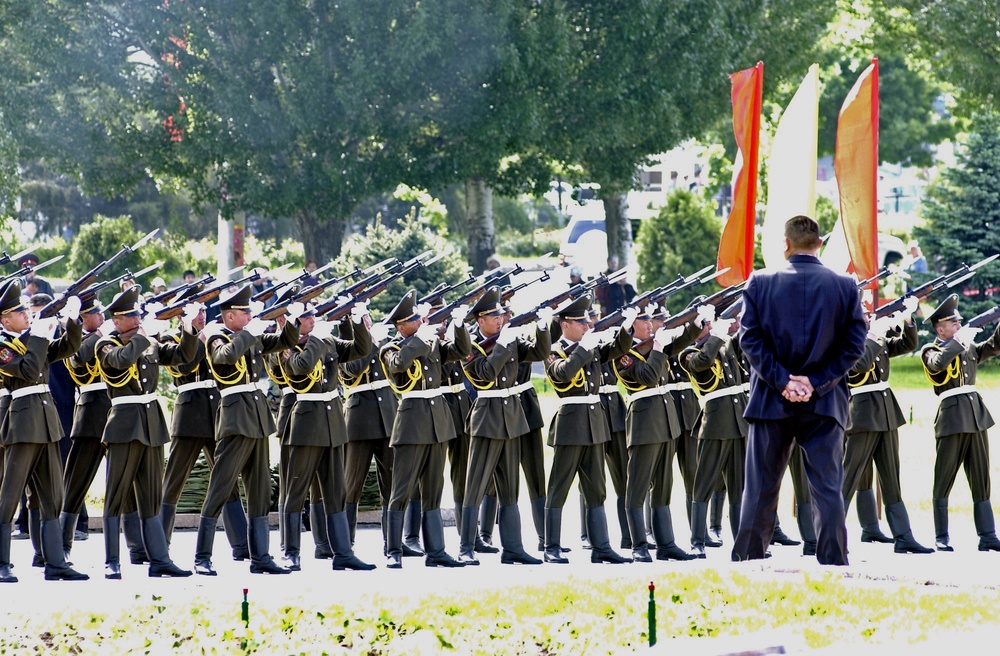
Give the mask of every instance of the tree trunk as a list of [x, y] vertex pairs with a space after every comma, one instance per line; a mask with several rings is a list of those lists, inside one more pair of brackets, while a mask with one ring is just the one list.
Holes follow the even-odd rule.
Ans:
[[465, 185], [466, 195], [467, 237], [468, 260], [473, 269], [473, 273], [477, 275], [485, 270], [487, 259], [495, 253], [495, 239], [492, 200], [492, 189], [482, 180], [467, 180]]
[[299, 236], [304, 246], [305, 259], [314, 260], [320, 267], [340, 254], [345, 231], [345, 219], [338, 217], [329, 217], [324, 220], [319, 218], [313, 210], [304, 210], [295, 215], [295, 221]]
[[612, 193], [602, 198], [605, 210], [608, 256], [617, 255], [619, 259], [619, 268], [629, 265], [632, 246], [631, 224], [628, 218], [628, 208], [626, 195], [622, 193]]

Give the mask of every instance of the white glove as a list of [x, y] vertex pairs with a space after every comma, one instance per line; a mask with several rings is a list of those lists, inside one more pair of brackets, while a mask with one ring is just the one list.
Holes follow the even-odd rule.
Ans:
[[58, 317], [51, 317], [43, 319], [36, 319], [31, 322], [29, 330], [30, 336], [41, 337], [50, 341], [53, 339], [58, 322]]
[[109, 335], [115, 330], [115, 326], [114, 322], [110, 319], [106, 319], [101, 325], [98, 330], [98, 331], [103, 338]]
[[294, 322], [301, 317], [301, 315], [305, 313], [306, 309], [305, 304], [300, 302], [293, 302], [288, 305], [286, 309], [287, 315], [287, 319]]
[[659, 350], [674, 341], [683, 334], [683, 327], [679, 328], [661, 328], [656, 331], [654, 335], [654, 350], [659, 346]]
[[192, 332], [192, 324], [194, 320], [199, 314], [201, 309], [199, 304], [187, 304], [184, 308], [181, 318], [181, 324], [184, 331], [188, 332]]
[[387, 338], [390, 331], [390, 325], [381, 322], [373, 323], [369, 331], [370, 332], [372, 341], [377, 344], [381, 342]]
[[309, 335], [322, 340], [331, 337], [336, 323], [327, 321], [316, 321], [313, 329]]
[[363, 303], [357, 303], [353, 306], [352, 306], [350, 314], [352, 323], [359, 324], [363, 321], [364, 316], [369, 313], [367, 301]]
[[508, 325], [501, 329], [497, 337], [496, 343], [498, 346], [505, 347], [511, 344], [517, 340], [520, 331], [516, 328]]
[[155, 336], [163, 332], [169, 328], [169, 321], [157, 319], [153, 313], [148, 313], [142, 320], [141, 327], [147, 336]]
[[548, 306], [544, 306], [536, 311], [537, 321], [538, 327], [542, 330], [548, 330], [554, 316], [554, 310]]
[[627, 331], [631, 330], [640, 310], [636, 307], [627, 307], [622, 310], [623, 323], [622, 321], [622, 328]]
[[335, 306], [339, 307], [345, 304], [350, 301], [353, 297], [349, 295], [338, 295], [335, 299]]
[[453, 321], [461, 322], [465, 321], [469, 313], [469, 306], [465, 305], [461, 305], [452, 309], [450, 316]]
[[420, 340], [429, 345], [433, 343], [437, 336], [437, 326], [424, 323], [416, 330], [415, 335]]
[[431, 310], [431, 305], [428, 303], [419, 303], [415, 309], [416, 313], [422, 317], [426, 317], [430, 314]]
[[251, 316], [257, 316], [264, 311], [265, 307], [264, 302], [260, 301], [250, 301], [250, 310]]
[[875, 339], [885, 336], [886, 333], [897, 325], [898, 318], [894, 318], [894, 314], [888, 316], [875, 319], [871, 321], [869, 332], [869, 336], [874, 336]]
[[80, 298], [76, 296], [70, 296], [67, 300], [62, 311], [60, 313], [61, 316], [71, 321], [75, 321], [79, 318], [81, 305], [82, 305]]
[[165, 304], [157, 302], [151, 302], [143, 305], [143, 311], [148, 314], [154, 314], [165, 308]]
[[579, 348], [590, 351], [596, 349], [600, 344], [600, 334], [592, 330], [590, 330], [583, 335], [579, 341]]
[[913, 296], [904, 297], [903, 304], [904, 308], [901, 312], [904, 321], [909, 320], [919, 307], [919, 299]]
[[715, 337], [724, 338], [728, 336], [731, 327], [735, 321], [734, 319], [720, 319], [711, 324], [710, 334]]
[[219, 321], [213, 321], [206, 324], [199, 336], [206, 342], [215, 336], [223, 333], [224, 325]]
[[256, 337], [262, 336], [271, 322], [258, 318], [253, 318], [246, 324], [247, 325], [243, 328], [253, 336]]
[[954, 339], [967, 348], [973, 344], [976, 336], [981, 332], [981, 328], [970, 326], [963, 326], [954, 334]]
[[695, 325], [702, 328], [706, 322], [710, 323], [715, 321], [716, 309], [714, 305], [710, 304], [706, 304], [698, 307], [697, 310], [697, 315], [694, 321]]

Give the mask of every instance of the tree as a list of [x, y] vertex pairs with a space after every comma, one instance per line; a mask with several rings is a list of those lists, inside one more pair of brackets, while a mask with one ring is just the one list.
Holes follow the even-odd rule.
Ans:
[[[642, 222], [637, 239], [638, 245], [636, 257], [639, 267], [638, 285], [640, 290], [645, 291], [662, 286], [676, 279], [678, 275], [688, 275], [715, 262], [721, 233], [721, 224], [708, 203], [698, 195], [686, 190], [678, 190], [669, 195], [666, 202], [657, 215]], [[671, 307], [682, 307], [690, 298], [675, 298], [669, 303]]]
[[[972, 131], [958, 156], [956, 166], [943, 171], [939, 182], [931, 186], [923, 206], [924, 225], [914, 229], [914, 235], [919, 240], [933, 270], [942, 273], [953, 270], [964, 263], [971, 264], [1000, 251], [1000, 114], [980, 114], [973, 119]], [[967, 317], [994, 305], [996, 301], [987, 297], [988, 290], [996, 290], [1000, 285], [1000, 263], [995, 262], [976, 271], [976, 275], [967, 282], [963, 291], [966, 296], [962, 300], [962, 314]]]

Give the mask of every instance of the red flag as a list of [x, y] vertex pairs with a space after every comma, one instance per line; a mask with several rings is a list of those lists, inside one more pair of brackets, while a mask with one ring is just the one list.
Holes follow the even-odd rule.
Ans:
[[[871, 65], [863, 72], [846, 98], [840, 112], [837, 131], [834, 167], [839, 190], [841, 218], [851, 259], [851, 267], [861, 280], [874, 276], [878, 269], [877, 220], [877, 188], [879, 103], [878, 96], [878, 59], [874, 58]], [[877, 294], [877, 282], [871, 290]]]
[[758, 167], [758, 152], [762, 95], [763, 63], [759, 61], [754, 68], [743, 70], [731, 75], [734, 133], [739, 153], [734, 168], [733, 205], [720, 242], [717, 265], [718, 269], [730, 267], [729, 271], [717, 279], [720, 284], [727, 286], [745, 282], [753, 269], [754, 237]]

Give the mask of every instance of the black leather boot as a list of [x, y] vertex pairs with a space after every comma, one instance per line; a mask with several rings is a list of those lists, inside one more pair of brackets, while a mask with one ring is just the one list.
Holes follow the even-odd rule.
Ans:
[[149, 557], [145, 550], [142, 540], [142, 535], [141, 522], [138, 511], [134, 511], [122, 514], [122, 525], [126, 543], [129, 551], [130, 563], [137, 565], [145, 564], [149, 562]]
[[176, 505], [163, 503], [161, 506], [160, 517], [164, 532], [165, 537], [167, 541], [168, 547], [172, 539], [172, 533], [174, 528], [176, 513]]
[[619, 564], [632, 562], [630, 558], [623, 557], [611, 548], [607, 525], [606, 515], [604, 506], [587, 510], [587, 528], [592, 548], [591, 563], [600, 563]]
[[346, 511], [327, 515], [325, 519], [331, 547], [334, 553], [332, 570], [353, 570], [366, 571], [375, 569], [375, 565], [361, 561], [354, 553], [350, 541], [350, 529]]
[[[349, 535], [351, 546], [353, 547], [355, 543], [358, 507], [359, 504], [355, 503], [347, 503], [345, 507], [346, 517], [348, 521]], [[384, 508], [383, 510], [383, 535], [384, 533]]]
[[248, 529], [246, 515], [241, 501], [233, 500], [224, 504], [222, 514], [223, 526], [232, 550], [233, 561], [243, 561], [250, 558], [248, 543]]
[[668, 506], [652, 507], [652, 527], [657, 546], [656, 555], [656, 560], [674, 560], [685, 561], [697, 558], [696, 554], [688, 553], [675, 544], [671, 513]]
[[103, 518], [103, 531], [105, 546], [106, 558], [104, 579], [119, 580], [122, 578], [120, 564], [120, 554], [121, 528], [120, 517], [106, 517]]
[[44, 568], [45, 562], [41, 544], [41, 517], [40, 510], [34, 510], [28, 509], [28, 516], [29, 536], [33, 549], [32, 567]]
[[628, 515], [624, 496], [620, 496], [616, 498], [616, 506], [617, 514], [621, 536], [620, 549], [633, 549], [633, 542], [629, 526]]
[[544, 510], [545, 534], [545, 541], [543, 558], [545, 563], [568, 564], [569, 560], [563, 555], [563, 551], [560, 546], [561, 532], [561, 522], [562, 508], [556, 508], [546, 507]]
[[1000, 540], [998, 540], [995, 529], [995, 521], [990, 500], [979, 501], [973, 503], [973, 510], [974, 522], [980, 539], [978, 547], [978, 551], [1000, 551]]
[[545, 497], [539, 497], [530, 501], [533, 525], [538, 536], [538, 552], [544, 552], [545, 514]]
[[882, 543], [891, 544], [895, 541], [883, 533], [879, 525], [874, 489], [858, 490], [856, 497], [856, 507], [859, 521], [862, 528], [861, 541], [867, 543]]
[[701, 559], [707, 558], [705, 550], [708, 528], [707, 528], [709, 508], [709, 503], [705, 502], [692, 502], [691, 536], [692, 550], [695, 557]]
[[192, 575], [191, 571], [182, 569], [176, 566], [169, 557], [169, 553], [161, 518], [158, 514], [157, 516], [141, 519], [141, 525], [142, 537], [146, 552], [150, 558], [150, 564], [148, 572], [149, 577], [188, 577]]
[[585, 500], [582, 493], [579, 498], [580, 520], [581, 531], [580, 536], [582, 549], [591, 550], [592, 548], [592, 544], [589, 539], [587, 521], [587, 509]]
[[420, 545], [421, 509], [420, 499], [409, 499], [404, 517], [403, 532], [402, 555], [405, 557], [420, 557], [425, 555], [423, 550]]
[[499, 532], [502, 549], [501, 558], [501, 564], [516, 564], [537, 565], [542, 563], [542, 561], [526, 553], [523, 547], [519, 508], [515, 505], [503, 506], [499, 508]]
[[628, 528], [630, 533], [630, 542], [633, 562], [651, 563], [653, 560], [649, 552], [649, 546], [645, 539], [646, 531], [643, 507], [627, 509]]
[[74, 540], [79, 515], [66, 512], [62, 512], [59, 519], [62, 536], [62, 540], [64, 556], [68, 561]]
[[58, 519], [42, 521], [40, 525], [41, 543], [45, 565], [44, 580], [89, 581], [88, 575], [75, 571], [67, 564], [63, 549], [62, 532]]
[[436, 508], [422, 513], [422, 527], [424, 538], [425, 565], [429, 567], [461, 567], [465, 564], [452, 558], [445, 550], [443, 523], [440, 509]]
[[[289, 574], [290, 570], [278, 565], [269, 554], [269, 529], [268, 516], [250, 517], [248, 540], [251, 559], [250, 568], [250, 573], [279, 574]], [[285, 538], [290, 538], [291, 530]]]
[[475, 554], [475, 548], [477, 537], [477, 524], [479, 512], [478, 508], [474, 506], [463, 506], [461, 514], [461, 522], [462, 532], [460, 536], [460, 543], [458, 555], [458, 560], [465, 565], [476, 566], [480, 564]]
[[217, 525], [217, 519], [209, 517], [201, 516], [199, 522], [198, 532], [196, 542], [196, 549], [194, 567], [195, 574], [210, 576], [216, 576], [217, 574], [212, 565], [211, 561], [215, 536]]
[[12, 524], [8, 523], [6, 524], [0, 524], [0, 583], [14, 583], [18, 582], [17, 577], [13, 575], [10, 559], [10, 554], [12, 531]]
[[772, 545], [793, 546], [797, 546], [801, 544], [801, 541], [795, 540], [791, 538], [784, 533], [780, 526], [780, 521], [776, 515], [774, 529], [772, 533], [771, 543]]
[[402, 537], [404, 517], [404, 511], [387, 510], [387, 523], [386, 546], [387, 568], [392, 569], [402, 569]]
[[932, 498], [933, 510], [933, 515], [935, 527], [935, 547], [937, 551], [948, 552], [954, 551], [954, 548], [950, 546], [949, 541], [948, 518], [948, 498]]
[[705, 544], [706, 547], [717, 548], [722, 547], [723, 543], [722, 527], [723, 511], [725, 503], [725, 492], [718, 491], [713, 493], [710, 499], [709, 516], [708, 527]]
[[803, 556], [815, 556], [817, 543], [814, 523], [813, 518], [812, 503], [806, 504], [798, 504], [796, 510], [797, 516], [796, 518], [803, 544]]
[[886, 506], [885, 510], [886, 518], [895, 541], [894, 548], [894, 553], [911, 553], [922, 554], [933, 553], [934, 549], [925, 547], [917, 542], [913, 537], [907, 512], [904, 503], [900, 501]]
[[497, 519], [498, 500], [497, 496], [485, 495], [479, 509], [478, 520], [479, 524], [478, 537], [476, 545], [476, 551], [482, 553], [497, 553], [498, 550], [490, 551], [480, 550], [484, 547], [491, 548], [494, 546], [493, 541], [493, 535], [495, 526]]
[[332, 546], [330, 540], [328, 522], [324, 503], [310, 503], [310, 529], [315, 543], [314, 556], [317, 559], [324, 560], [333, 558], [336, 550]]
[[284, 552], [283, 559], [284, 565], [291, 571], [301, 571], [301, 534], [302, 512], [297, 512], [289, 513], [285, 511], [283, 519], [283, 525], [286, 531]]

